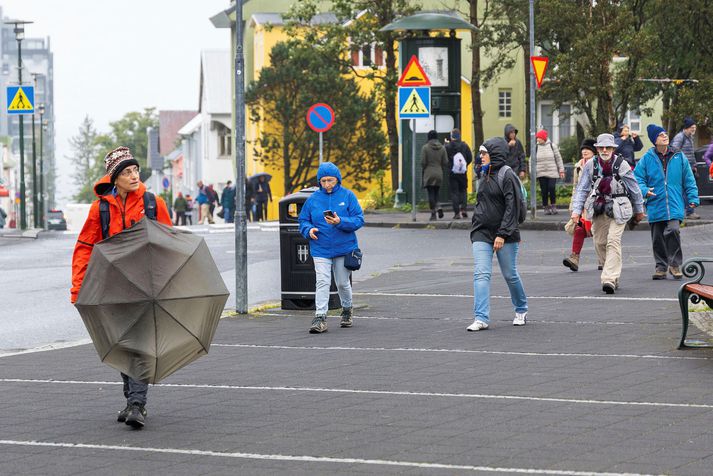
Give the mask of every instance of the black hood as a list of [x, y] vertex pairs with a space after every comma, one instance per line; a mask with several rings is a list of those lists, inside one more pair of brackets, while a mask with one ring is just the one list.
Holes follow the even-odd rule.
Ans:
[[506, 125], [504, 128], [504, 136], [506, 140], [509, 140], [509, 136], [510, 132], [514, 131], [517, 135], [518, 131], [512, 124], [506, 124]]
[[489, 139], [483, 144], [488, 151], [490, 157], [491, 169], [498, 169], [506, 163], [506, 159], [508, 152], [508, 144], [504, 138], [500, 137], [494, 137]]

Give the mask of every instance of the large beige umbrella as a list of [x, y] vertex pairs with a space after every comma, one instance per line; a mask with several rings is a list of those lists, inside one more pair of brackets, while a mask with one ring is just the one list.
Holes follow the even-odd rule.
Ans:
[[134, 226], [95, 245], [76, 304], [102, 362], [138, 380], [151, 383], [156, 383], [201, 356], [207, 353], [229, 293], [203, 238], [186, 231], [178, 230], [149, 219], [143, 219]]

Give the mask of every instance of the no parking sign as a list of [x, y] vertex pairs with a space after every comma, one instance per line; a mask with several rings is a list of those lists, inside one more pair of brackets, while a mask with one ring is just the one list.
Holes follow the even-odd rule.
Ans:
[[306, 116], [308, 126], [314, 131], [319, 133], [319, 156], [320, 164], [323, 160], [323, 155], [322, 151], [323, 147], [323, 140], [322, 133], [328, 131], [333, 126], [335, 119], [335, 115], [333, 110], [327, 103], [317, 103], [312, 106], [309, 109]]

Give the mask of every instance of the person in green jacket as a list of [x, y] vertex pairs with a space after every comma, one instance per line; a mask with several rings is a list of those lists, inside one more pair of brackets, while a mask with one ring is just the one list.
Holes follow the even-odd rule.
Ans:
[[434, 129], [428, 132], [428, 142], [422, 147], [421, 154], [422, 180], [423, 187], [427, 189], [428, 195], [429, 205], [431, 212], [430, 220], [436, 220], [436, 213], [439, 218], [443, 218], [443, 210], [438, 204], [438, 196], [440, 187], [442, 184], [444, 175], [443, 171], [448, 165], [448, 158], [446, 150], [442, 143], [438, 140], [437, 133]]
[[174, 226], [178, 226], [180, 221], [181, 226], [186, 226], [186, 213], [188, 209], [188, 204], [182, 193], [183, 192], [178, 192], [177, 198], [175, 199], [173, 207], [175, 212]]

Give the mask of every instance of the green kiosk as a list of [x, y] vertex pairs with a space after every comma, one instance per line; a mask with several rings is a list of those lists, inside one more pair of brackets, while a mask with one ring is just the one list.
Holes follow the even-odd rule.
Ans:
[[[416, 203], [427, 199], [426, 192], [422, 187], [420, 173], [421, 169], [420, 156], [421, 147], [426, 143], [428, 130], [436, 130], [441, 141], [445, 140], [453, 128], [461, 128], [461, 40], [456, 37], [456, 29], [476, 30], [474, 26], [462, 19], [457, 12], [424, 12], [400, 19], [384, 27], [381, 31], [398, 31], [404, 34], [399, 40], [400, 44], [399, 51], [400, 73], [405, 68], [412, 57], [416, 55], [431, 84], [431, 114], [429, 118], [415, 119], [416, 156], [413, 158], [413, 150], [411, 120], [401, 120], [401, 132], [400, 136], [402, 155], [397, 196], [397, 203], [411, 203], [412, 164], [415, 160], [416, 180]], [[446, 178], [440, 192], [440, 201], [450, 203], [450, 192], [447, 179], [448, 170], [443, 170]], [[431, 31], [439, 33], [431, 37]]]

